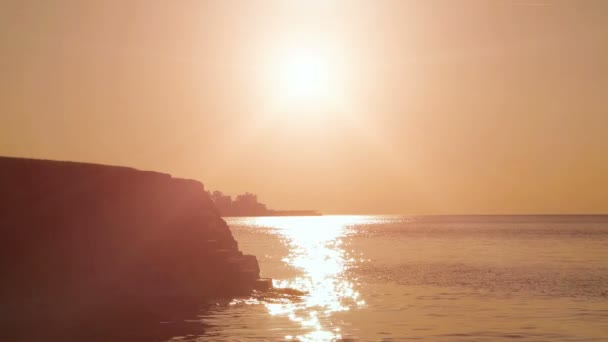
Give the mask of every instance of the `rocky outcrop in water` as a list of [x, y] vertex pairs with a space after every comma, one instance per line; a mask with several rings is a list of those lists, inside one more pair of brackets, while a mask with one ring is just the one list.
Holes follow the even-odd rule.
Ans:
[[192, 303], [199, 303], [205, 299], [231, 296], [249, 293], [260, 273], [255, 256], [242, 255], [226, 223], [222, 220], [200, 182], [172, 177], [166, 174], [136, 170], [130, 168], [67, 162], [11, 158], [0, 158], [0, 232], [2, 236], [0, 252], [0, 297], [3, 322], [23, 323], [23, 319], [57, 320], [53, 327], [61, 326], [61, 322], [135, 307], [168, 310], [171, 306]]

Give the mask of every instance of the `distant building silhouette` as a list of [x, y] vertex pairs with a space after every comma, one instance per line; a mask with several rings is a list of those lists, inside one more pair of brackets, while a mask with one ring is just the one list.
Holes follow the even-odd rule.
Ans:
[[247, 192], [236, 196], [235, 200], [232, 200], [232, 197], [216, 190], [217, 191], [207, 192], [222, 216], [313, 216], [320, 215], [319, 213], [313, 210], [276, 210], [268, 209], [266, 205], [259, 202], [256, 194]]

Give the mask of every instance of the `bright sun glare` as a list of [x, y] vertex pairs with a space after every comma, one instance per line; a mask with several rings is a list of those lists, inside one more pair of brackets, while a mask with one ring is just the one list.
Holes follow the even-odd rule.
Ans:
[[315, 102], [322, 101], [328, 98], [335, 89], [335, 66], [331, 64], [329, 58], [319, 53], [303, 52], [297, 52], [283, 57], [278, 66], [280, 92], [287, 101], [292, 102]]

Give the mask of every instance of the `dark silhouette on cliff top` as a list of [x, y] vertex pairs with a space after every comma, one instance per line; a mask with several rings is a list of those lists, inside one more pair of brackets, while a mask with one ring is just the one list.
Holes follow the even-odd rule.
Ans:
[[[0, 251], [0, 319], [4, 325], [2, 336], [11, 340], [32, 340], [36, 336], [51, 341], [81, 336], [85, 340], [91, 340], [89, 335], [100, 333], [99, 340], [125, 340], [126, 336], [100, 337], [113, 331], [114, 323], [122, 328], [117, 331], [123, 335], [142, 321], [153, 324], [183, 309], [194, 310], [207, 299], [248, 294], [259, 276], [259, 268], [255, 256], [242, 255], [226, 223], [222, 220], [200, 181], [173, 178], [167, 174], [103, 165], [0, 157], [0, 229], [3, 245]], [[154, 326], [146, 325], [145, 330], [153, 330]]]
[[221, 191], [212, 191], [209, 195], [222, 216], [226, 217], [235, 216], [317, 216], [321, 214], [313, 210], [278, 210], [268, 209], [265, 204], [258, 202], [257, 195], [248, 192], [238, 195], [233, 201], [231, 196], [223, 194]]

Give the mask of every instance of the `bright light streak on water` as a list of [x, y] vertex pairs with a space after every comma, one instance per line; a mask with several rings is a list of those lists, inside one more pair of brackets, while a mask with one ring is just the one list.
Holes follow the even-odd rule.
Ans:
[[292, 288], [306, 293], [301, 301], [265, 302], [264, 304], [271, 315], [282, 315], [299, 324], [309, 332], [298, 336], [285, 336], [285, 340], [294, 339], [302, 341], [332, 341], [341, 338], [340, 328], [329, 325], [327, 318], [336, 312], [347, 311], [351, 308], [365, 306], [364, 302], [352, 281], [345, 274], [353, 260], [346, 251], [343, 239], [350, 233], [350, 226], [359, 223], [366, 218], [359, 216], [343, 216], [329, 217], [270, 217], [248, 218], [246, 224], [250, 226], [276, 229], [291, 252], [282, 261], [300, 271], [300, 275], [290, 279], [273, 281], [276, 288]]

